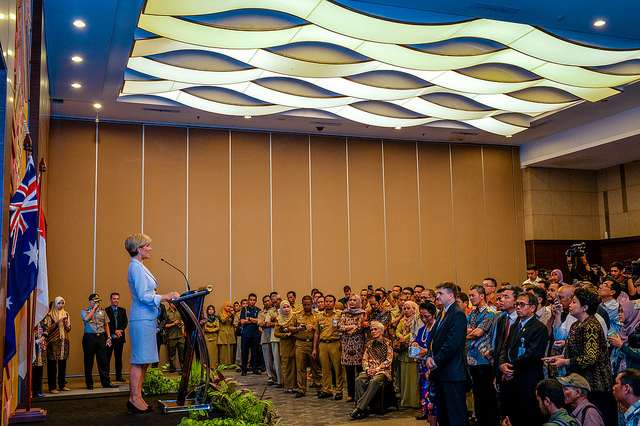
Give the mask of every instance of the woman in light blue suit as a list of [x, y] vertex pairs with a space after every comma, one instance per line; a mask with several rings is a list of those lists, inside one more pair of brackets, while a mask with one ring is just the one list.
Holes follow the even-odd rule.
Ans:
[[130, 396], [127, 405], [129, 412], [135, 413], [152, 411], [142, 397], [142, 382], [149, 363], [158, 362], [158, 353], [156, 347], [156, 319], [160, 311], [160, 302], [180, 297], [179, 293], [173, 292], [163, 295], [156, 294], [157, 282], [149, 270], [141, 263], [150, 257], [151, 247], [150, 248], [151, 238], [144, 234], [131, 234], [125, 241], [125, 247], [131, 258], [128, 270], [128, 281], [132, 297], [129, 319], [129, 330], [131, 345]]

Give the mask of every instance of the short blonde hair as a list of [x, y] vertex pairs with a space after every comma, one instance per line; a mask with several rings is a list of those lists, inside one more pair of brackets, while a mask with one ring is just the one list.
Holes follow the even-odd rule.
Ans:
[[143, 247], [149, 245], [152, 241], [150, 237], [144, 234], [140, 233], [135, 233], [137, 234], [132, 234], [127, 237], [125, 241], [125, 248], [132, 258], [138, 254], [138, 250]]

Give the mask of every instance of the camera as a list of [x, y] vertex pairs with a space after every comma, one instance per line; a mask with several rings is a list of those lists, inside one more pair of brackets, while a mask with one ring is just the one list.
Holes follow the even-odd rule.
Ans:
[[625, 266], [624, 273], [629, 276], [634, 277], [634, 278], [640, 276], [640, 259], [638, 260], [629, 260], [625, 261]]
[[566, 255], [570, 257], [579, 257], [583, 256], [587, 254], [586, 249], [586, 242], [582, 242], [580, 243], [576, 243], [572, 244], [568, 250], [567, 249]]

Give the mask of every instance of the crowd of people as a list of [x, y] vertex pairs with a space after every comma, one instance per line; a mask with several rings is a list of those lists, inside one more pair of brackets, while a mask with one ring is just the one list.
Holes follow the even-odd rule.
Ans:
[[[316, 289], [299, 299], [293, 290], [283, 297], [275, 291], [259, 299], [253, 292], [239, 302], [225, 302], [218, 316], [215, 305], [206, 305], [199, 320], [207, 343], [210, 367], [235, 364], [240, 375], [266, 373], [267, 385], [282, 389], [298, 399], [307, 396], [310, 381], [319, 399], [346, 400], [354, 405], [349, 409], [354, 421], [368, 416], [376, 394], [391, 386], [401, 406], [420, 409], [417, 418], [433, 425], [550, 425], [640, 425], [640, 311], [640, 294], [636, 289], [640, 283], [619, 263], [614, 263], [606, 274], [590, 268], [584, 256], [567, 256], [572, 284], [566, 284], [560, 268], [543, 275], [533, 264], [527, 268], [527, 279], [520, 286], [487, 278], [463, 291], [459, 285], [444, 281], [433, 288], [393, 286], [391, 290], [369, 286], [356, 293], [347, 285], [341, 299]], [[113, 387], [109, 378], [110, 358], [115, 355], [116, 380], [122, 380], [122, 347], [128, 322], [125, 309], [118, 307], [119, 295], [113, 292], [108, 309], [99, 308], [100, 295], [91, 294], [88, 307], [81, 313], [84, 324], [83, 345], [87, 388], [93, 389], [91, 373], [96, 358], [102, 387]], [[42, 367], [47, 364], [49, 392], [66, 391], [65, 364], [69, 351], [70, 319], [64, 308], [64, 298], [58, 297], [52, 302], [50, 312], [36, 328], [37, 348], [34, 364], [34, 394], [42, 394]], [[151, 338], [157, 353], [145, 355], [139, 365], [157, 364], [160, 347], [167, 345], [170, 372], [183, 367], [184, 335], [182, 318], [171, 301], [178, 293], [151, 299], [153, 309], [160, 310], [145, 341]], [[141, 239], [131, 254], [148, 259], [150, 239]], [[139, 413], [150, 409], [132, 390], [131, 403]]]

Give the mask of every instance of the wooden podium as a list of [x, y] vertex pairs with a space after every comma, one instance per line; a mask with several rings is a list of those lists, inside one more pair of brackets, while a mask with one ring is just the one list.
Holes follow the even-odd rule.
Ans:
[[[159, 401], [163, 407], [164, 413], [200, 410], [207, 410], [212, 407], [206, 401], [206, 394], [209, 383], [210, 373], [209, 356], [204, 334], [199, 322], [199, 317], [203, 307], [205, 296], [211, 292], [213, 287], [209, 286], [205, 289], [189, 291], [172, 301], [183, 318], [186, 336], [184, 360], [180, 385], [177, 400], [169, 400]], [[191, 399], [188, 388], [191, 372], [191, 366], [197, 348], [201, 366], [200, 379], [199, 383], [193, 391], [194, 395]]]

